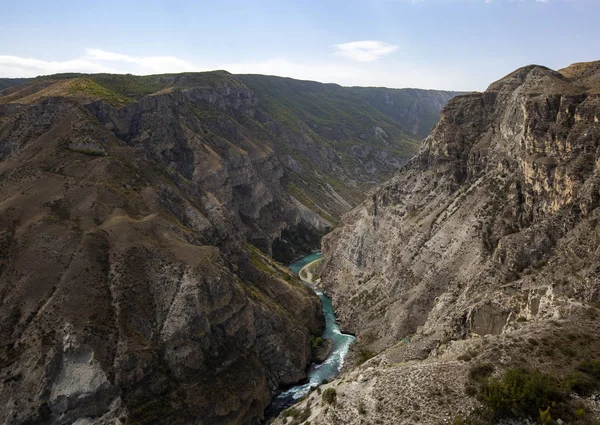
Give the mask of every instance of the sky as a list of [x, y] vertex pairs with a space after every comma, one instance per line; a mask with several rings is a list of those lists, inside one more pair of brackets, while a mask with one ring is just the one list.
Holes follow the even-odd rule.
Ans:
[[223, 69], [233, 73], [258, 73], [353, 86], [411, 87], [452, 90], [483, 90], [492, 82], [522, 66], [537, 63], [557, 70], [575, 62], [600, 60], [600, 0], [305, 0], [301, 1], [241, 0], [194, 1], [190, 0], [96, 1], [0, 0], [0, 77], [28, 77], [63, 72], [150, 74]]

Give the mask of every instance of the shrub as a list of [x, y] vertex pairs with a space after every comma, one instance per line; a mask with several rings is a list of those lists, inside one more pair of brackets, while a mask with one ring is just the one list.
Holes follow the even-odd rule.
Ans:
[[584, 361], [580, 363], [577, 367], [577, 369], [591, 376], [597, 380], [600, 380], [600, 360], [590, 360], [588, 361]]
[[295, 418], [299, 416], [301, 412], [297, 409], [293, 407], [291, 407], [285, 410], [281, 413], [282, 417], [290, 417]]
[[323, 391], [322, 395], [322, 399], [324, 403], [330, 404], [330, 405], [335, 403], [337, 398], [337, 391], [333, 388], [328, 388]]
[[564, 397], [557, 382], [553, 377], [535, 370], [517, 369], [508, 369], [501, 379], [490, 379], [483, 384], [481, 391], [482, 400], [492, 416], [498, 418], [512, 416], [518, 417], [523, 416], [537, 416], [555, 403], [560, 402]]
[[576, 368], [577, 370], [569, 375], [566, 381], [566, 385], [568, 389], [573, 391], [580, 395], [590, 395], [600, 388], [600, 361], [596, 360], [587, 360], [587, 361], [580, 362]]
[[359, 352], [358, 357], [356, 361], [357, 365], [360, 365], [372, 358], [377, 354], [365, 348], [361, 348]]
[[597, 381], [585, 373], [579, 372], [574, 372], [567, 377], [566, 381], [566, 385], [568, 389], [580, 395], [591, 395], [597, 387]]
[[459, 356], [458, 355], [457, 360], [462, 361], [469, 362], [471, 360], [471, 356], [468, 354], [463, 354]]
[[323, 344], [323, 338], [319, 336], [317, 336], [311, 335], [311, 344], [313, 348], [320, 348]]
[[312, 412], [311, 413], [311, 408], [307, 406], [300, 414], [297, 419], [299, 422], [303, 422], [307, 420], [310, 416]]

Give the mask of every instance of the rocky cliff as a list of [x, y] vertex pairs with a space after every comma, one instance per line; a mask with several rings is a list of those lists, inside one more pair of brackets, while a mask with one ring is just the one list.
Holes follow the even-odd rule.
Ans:
[[227, 204], [244, 230], [265, 253], [271, 254], [276, 243], [275, 256], [285, 262], [318, 245], [319, 235], [344, 213], [360, 202], [370, 188], [388, 178], [415, 153], [422, 137], [412, 129], [431, 126], [438, 120], [441, 106], [456, 93], [406, 90], [344, 88], [336, 85], [256, 75], [233, 75], [219, 71], [208, 73], [144, 76], [99, 74], [93, 75], [67, 74], [33, 79], [26, 84], [9, 88], [3, 92], [1, 103], [13, 106], [35, 102], [42, 98], [58, 95], [78, 99], [118, 137], [131, 145], [146, 145], [154, 157], [182, 176], [205, 188]]
[[87, 423], [195, 423], [200, 417], [205, 424], [252, 423], [261, 417], [264, 408], [279, 386], [302, 380], [310, 358], [309, 334], [321, 327], [320, 303], [310, 290], [247, 242], [239, 231], [226, 204], [185, 177], [185, 163], [177, 162], [182, 169], [176, 173], [157, 159], [148, 145], [130, 146], [119, 139], [82, 105], [70, 99], [51, 97], [21, 108], [18, 112], [1, 118], [0, 189], [0, 236], [1, 350], [0, 423], [56, 424]]
[[[342, 220], [340, 226], [323, 240], [322, 284], [332, 296], [342, 323], [357, 334], [356, 358], [361, 361], [372, 360], [328, 386], [337, 390], [337, 402], [330, 406], [315, 394], [298, 409], [313, 408], [309, 415], [311, 423], [359, 424], [363, 419], [373, 423], [492, 423], [477, 421], [498, 419], [501, 404], [490, 391], [476, 397], [478, 385], [493, 385], [476, 377], [481, 364], [499, 377], [509, 368], [539, 369], [553, 376], [547, 381], [576, 379], [570, 373], [597, 358], [600, 336], [597, 323], [600, 288], [600, 129], [599, 62], [574, 65], [558, 72], [539, 66], [523, 67], [491, 85], [485, 92], [458, 96], [445, 107], [438, 125], [424, 142], [418, 155]], [[594, 399], [567, 399], [566, 406], [548, 403], [538, 408], [564, 423], [589, 423], [600, 411]], [[513, 400], [507, 415], [518, 415], [518, 402]], [[532, 421], [544, 420], [534, 405]], [[569, 403], [580, 403], [577, 417]]]

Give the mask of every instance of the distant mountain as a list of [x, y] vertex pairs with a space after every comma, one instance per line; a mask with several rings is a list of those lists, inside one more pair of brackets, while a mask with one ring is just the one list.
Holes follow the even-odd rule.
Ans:
[[4, 90], [6, 88], [13, 86], [22, 84], [27, 82], [31, 80], [30, 78], [0, 78], [0, 91]]
[[457, 92], [433, 90], [409, 89], [393, 89], [377, 87], [353, 87], [346, 90], [360, 97], [396, 122], [402, 128], [410, 134], [420, 139], [424, 139], [438, 122], [440, 117], [440, 112], [449, 100], [464, 92]]

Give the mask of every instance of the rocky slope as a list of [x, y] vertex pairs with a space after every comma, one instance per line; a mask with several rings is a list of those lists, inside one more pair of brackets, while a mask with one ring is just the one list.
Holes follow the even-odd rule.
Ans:
[[[4, 90], [0, 96], [0, 391], [0, 423], [31, 424], [189, 424], [250, 424], [259, 421], [272, 395], [281, 386], [302, 380], [311, 357], [310, 337], [323, 323], [318, 297], [268, 256], [276, 249], [285, 258], [312, 247], [330, 222], [363, 196], [362, 189], [384, 177], [380, 168], [391, 172], [407, 158], [417, 144], [388, 117], [368, 105], [348, 107], [350, 101], [322, 84], [302, 95], [304, 82], [285, 81], [298, 93], [291, 104], [284, 96], [258, 95], [259, 76], [247, 82], [224, 72], [139, 77], [111, 75], [65, 75], [37, 79]], [[336, 120], [340, 113], [350, 121], [333, 128], [316, 118]], [[322, 96], [328, 106], [325, 111], [307, 112]], [[352, 120], [367, 109], [370, 114], [357, 124]], [[367, 186], [353, 184], [369, 175]], [[299, 102], [304, 95], [313, 100], [311, 104]], [[352, 149], [363, 152], [352, 157]]]
[[[373, 356], [367, 363], [326, 387], [337, 390], [337, 402], [330, 406], [316, 394], [298, 407], [312, 423], [356, 424], [361, 423], [427, 424], [450, 423], [461, 413], [472, 422], [457, 418], [455, 423], [491, 423], [475, 421], [497, 419], [494, 409], [473, 411], [492, 397], [476, 396], [476, 365], [490, 364], [498, 378], [509, 368], [539, 369], [552, 375], [552, 379], [569, 381], [581, 363], [596, 359], [600, 343], [597, 303], [600, 299], [600, 84], [600, 62], [574, 65], [559, 72], [540, 66], [523, 67], [490, 86], [485, 92], [455, 97], [444, 109], [439, 124], [425, 141], [418, 155], [353, 211], [346, 215], [338, 228], [323, 240], [322, 284], [332, 296], [344, 326], [357, 333], [357, 357], [362, 361]], [[600, 411], [593, 399], [579, 399], [578, 414], [571, 406], [577, 401], [570, 397], [565, 404], [540, 405], [540, 412], [549, 406], [551, 417], [569, 423], [591, 423]], [[532, 421], [542, 419], [536, 408]]]
[[23, 78], [0, 78], [0, 91], [5, 89], [6, 88], [26, 83], [31, 79]]
[[[412, 129], [432, 126], [437, 120], [443, 103], [456, 94], [452, 92], [436, 92], [432, 98], [429, 91], [345, 88], [335, 85], [256, 75], [234, 76], [225, 72], [161, 75], [143, 77], [103, 74], [90, 75], [68, 74], [33, 79], [29, 83], [4, 90], [1, 102], [12, 105], [35, 102], [41, 98], [58, 95], [91, 101], [88, 109], [128, 143], [146, 143], [160, 137], [162, 145], [152, 144], [156, 154], [163, 162], [179, 164], [178, 172], [213, 190], [229, 194], [234, 187], [241, 197], [261, 200], [265, 205], [246, 206], [239, 220], [254, 222], [258, 213], [268, 202], [284, 206], [285, 224], [278, 220], [265, 219], [262, 226], [249, 226], [257, 245], [270, 254], [275, 240], [279, 261], [289, 261], [310, 246], [315, 249], [323, 229], [338, 221], [340, 216], [364, 199], [367, 190], [388, 178], [416, 152], [422, 135]], [[265, 187], [250, 188], [243, 182], [249, 172], [257, 174]], [[200, 161], [207, 164], [203, 172], [191, 177], [191, 171]], [[201, 143], [210, 148], [201, 153], [194, 148]], [[390, 92], [394, 101], [384, 103]]]
[[368, 103], [398, 122], [403, 129], [419, 139], [425, 139], [439, 120], [439, 114], [448, 101], [455, 96], [464, 93], [435, 90], [405, 89], [393, 89], [374, 87], [351, 87], [350, 91], [368, 102]]
[[321, 327], [320, 304], [310, 291], [243, 239], [228, 208], [213, 195], [156, 161], [146, 145], [131, 147], [120, 140], [79, 103], [63, 98], [49, 98], [21, 108], [17, 113], [0, 117], [0, 200], [0, 259], [0, 325], [1, 350], [0, 422], [13, 424], [154, 423], [188, 424], [201, 417], [204, 423], [251, 423], [262, 416], [263, 410], [278, 385], [294, 383], [303, 377], [310, 358], [309, 333]]

